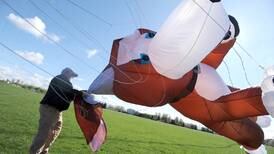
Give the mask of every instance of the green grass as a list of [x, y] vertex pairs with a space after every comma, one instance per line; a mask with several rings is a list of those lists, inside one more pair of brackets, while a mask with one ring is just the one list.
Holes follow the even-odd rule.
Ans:
[[[244, 153], [236, 143], [220, 136], [175, 126], [155, 121], [144, 119], [137, 117], [111, 111], [105, 109], [104, 116], [108, 129], [108, 134], [107, 141], [98, 153], [105, 153], [109, 154], [122, 153], [146, 154], [153, 153], [167, 153], [190, 154], [239, 154]], [[34, 93], [31, 91], [5, 84], [0, 83], [0, 154], [19, 154], [28, 152], [28, 148], [37, 129], [39, 115], [38, 112], [39, 102], [42, 96], [41, 94]], [[81, 132], [76, 122], [72, 106], [64, 115], [64, 125], [61, 134], [51, 149], [50, 153], [63, 154], [87, 154], [91, 152], [86, 144]], [[274, 149], [269, 147], [269, 153], [274, 153]]]

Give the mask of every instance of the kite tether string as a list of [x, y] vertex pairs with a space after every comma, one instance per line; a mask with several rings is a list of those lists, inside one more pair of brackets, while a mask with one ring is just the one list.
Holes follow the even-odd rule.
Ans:
[[[257, 66], [260, 69], [265, 71], [266, 69], [263, 65], [258, 62], [246, 49], [236, 40], [236, 43], [240, 48], [250, 59], [254, 61], [254, 62]], [[225, 31], [225, 30], [211, 15], [194, 0], [192, 0], [203, 12], [207, 14], [207, 16], [209, 16], [212, 20], [214, 22], [223, 30]], [[245, 77], [248, 84], [251, 85], [248, 79], [246, 70], [244, 66], [243, 60], [241, 56], [237, 51], [236, 53], [239, 57], [241, 60], [242, 66], [244, 70], [245, 74]], [[236, 51], [235, 48], [234, 50]]]

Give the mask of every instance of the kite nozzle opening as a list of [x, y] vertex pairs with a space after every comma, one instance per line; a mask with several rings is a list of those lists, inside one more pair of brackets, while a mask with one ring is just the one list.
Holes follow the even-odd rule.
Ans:
[[220, 2], [222, 0], [209, 0], [214, 3], [216, 2]]
[[150, 59], [148, 55], [143, 53], [140, 54], [141, 64], [146, 64], [150, 63]]

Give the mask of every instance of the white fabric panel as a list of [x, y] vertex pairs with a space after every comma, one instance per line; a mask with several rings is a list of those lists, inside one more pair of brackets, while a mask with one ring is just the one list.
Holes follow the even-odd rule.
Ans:
[[101, 101], [100, 96], [90, 93], [84, 93], [83, 99], [89, 104], [95, 105], [99, 103], [101, 103]]
[[224, 95], [231, 93], [230, 89], [228, 87], [224, 82], [215, 69], [205, 64], [201, 63], [200, 66], [201, 73], [198, 74], [197, 83], [196, 81], [195, 89], [198, 94], [204, 98], [211, 101], [215, 100]]
[[114, 75], [114, 71], [112, 67], [110, 67], [104, 71], [100, 74], [99, 75], [92, 83], [89, 88], [88, 91], [89, 94], [113, 94], [113, 85]]
[[274, 75], [274, 68], [273, 66], [267, 69], [266, 68], [265, 75], [264, 73], [265, 78], [262, 82], [261, 85], [262, 93], [262, 97], [263, 103], [268, 113], [274, 118], [274, 85], [273, 81]]
[[261, 128], [266, 128], [270, 126], [271, 124], [271, 118], [267, 116], [258, 116], [256, 122]]
[[220, 2], [213, 3], [208, 0], [184, 0], [173, 12], [168, 18], [161, 28], [152, 41], [150, 45], [148, 54], [155, 69], [161, 74], [169, 78], [174, 79], [178, 79], [193, 68], [200, 63], [202, 59], [220, 43], [224, 37], [229, 28], [230, 24], [229, 18]]
[[134, 53], [130, 52], [132, 50], [133, 46], [139, 37], [140, 35], [140, 33], [137, 29], [133, 34], [125, 37], [119, 42], [119, 46], [117, 58], [117, 65], [119, 65], [129, 62], [133, 57], [137, 57], [136, 56]]
[[148, 50], [148, 47], [152, 39], [146, 38], [145, 37], [147, 33], [145, 33], [141, 35], [138, 29], [137, 31], [136, 29], [135, 33], [122, 39], [119, 43], [119, 47], [117, 59], [117, 65], [121, 65], [127, 63], [132, 60], [135, 59], [139, 59], [140, 57], [140, 53], [142, 53], [147, 54]]
[[[217, 99], [222, 96], [231, 93], [230, 89], [227, 86], [214, 68], [205, 64], [200, 64], [201, 72], [198, 76], [197, 82], [195, 86], [195, 89], [199, 95], [207, 99], [212, 101]], [[269, 127], [271, 123], [271, 119], [267, 116], [258, 116], [257, 119], [256, 123], [261, 127], [264, 128]], [[271, 95], [270, 98], [272, 104], [274, 103], [272, 103], [274, 99], [274, 95]]]
[[264, 145], [262, 145], [257, 149], [253, 150], [249, 150], [244, 148], [244, 150], [250, 154], [267, 154], [267, 151]]
[[98, 151], [96, 150], [100, 150], [99, 149], [104, 142], [107, 134], [106, 133], [106, 127], [103, 121], [101, 119], [100, 124], [97, 130], [97, 131], [92, 140], [89, 144], [89, 145], [93, 152]]
[[274, 76], [274, 64], [273, 66], [267, 67], [264, 73], [264, 76], [263, 77], [265, 78], [269, 76]]
[[262, 99], [264, 106], [269, 114], [273, 117], [271, 118], [274, 118], [274, 91], [271, 91], [267, 92], [263, 92], [262, 95]]
[[273, 80], [274, 76], [272, 75], [268, 76], [263, 80], [263, 82], [261, 84], [261, 88], [264, 94], [265, 93], [273, 91], [274, 93], [274, 85]]

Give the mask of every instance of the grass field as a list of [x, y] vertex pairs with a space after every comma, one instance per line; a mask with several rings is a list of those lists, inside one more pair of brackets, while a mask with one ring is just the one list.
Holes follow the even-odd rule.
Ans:
[[[236, 143], [220, 136], [175, 126], [155, 121], [144, 119], [137, 117], [111, 111], [105, 109], [104, 116], [108, 129], [108, 136], [107, 141], [98, 153], [105, 153], [109, 154], [120, 153], [122, 154], [127, 153], [142, 154], [157, 153], [200, 154], [239, 154], [244, 153]], [[0, 154], [17, 154], [26, 153], [37, 128], [38, 120], [38, 110], [39, 102], [42, 96], [31, 91], [5, 84], [0, 83]], [[51, 149], [50, 153], [61, 154], [87, 154], [91, 152], [86, 144], [81, 132], [76, 122], [72, 108], [64, 113], [64, 126], [61, 134]], [[274, 149], [268, 149], [269, 153], [274, 153]]]

